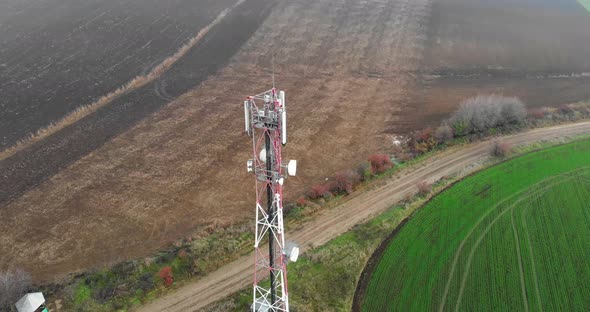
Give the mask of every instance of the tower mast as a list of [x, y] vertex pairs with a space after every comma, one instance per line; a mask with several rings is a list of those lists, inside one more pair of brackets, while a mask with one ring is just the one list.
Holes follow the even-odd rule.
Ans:
[[[282, 147], [287, 143], [286, 132], [286, 104], [284, 91], [279, 92], [274, 88], [258, 95], [248, 97], [244, 103], [245, 121], [245, 132], [252, 138], [254, 158], [248, 161], [248, 172], [254, 172], [256, 184], [256, 207], [255, 256], [252, 311], [262, 312], [271, 311], [289, 311], [286, 267], [288, 260], [296, 261], [299, 251], [297, 247], [286, 251], [283, 221], [283, 184], [286, 176], [296, 174], [296, 161], [292, 160], [286, 166], [282, 160]], [[268, 241], [268, 246], [263, 245]]]

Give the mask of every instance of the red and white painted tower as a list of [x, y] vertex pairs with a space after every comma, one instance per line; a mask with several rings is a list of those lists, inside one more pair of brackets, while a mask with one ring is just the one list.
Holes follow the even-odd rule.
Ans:
[[256, 209], [255, 254], [252, 310], [257, 312], [276, 311], [289, 311], [287, 280], [287, 261], [296, 261], [299, 250], [296, 246], [286, 251], [283, 221], [283, 183], [288, 175], [292, 176], [296, 175], [296, 161], [292, 160], [287, 163], [283, 163], [282, 156], [282, 147], [287, 143], [286, 104], [284, 91], [279, 92], [275, 88], [258, 95], [249, 97], [244, 103], [245, 119], [245, 131], [253, 140], [253, 152], [254, 158], [248, 161], [248, 172], [254, 172], [256, 183]]

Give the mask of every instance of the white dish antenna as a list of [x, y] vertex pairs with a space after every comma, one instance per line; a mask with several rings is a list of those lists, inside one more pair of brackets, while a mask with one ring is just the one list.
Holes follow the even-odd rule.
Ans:
[[297, 166], [297, 161], [295, 160], [290, 160], [287, 166], [287, 172], [289, 176], [296, 176]]
[[296, 262], [298, 259], [299, 252], [299, 248], [297, 247], [293, 247], [289, 254], [289, 260], [292, 262]]
[[299, 254], [300, 252], [298, 244], [297, 244], [294, 242], [288, 242], [285, 247], [285, 255], [291, 263], [292, 262], [296, 262], [298, 259]]

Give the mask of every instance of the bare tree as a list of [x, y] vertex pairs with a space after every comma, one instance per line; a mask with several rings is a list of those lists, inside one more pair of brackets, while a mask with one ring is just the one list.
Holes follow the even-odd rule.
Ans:
[[522, 101], [515, 97], [507, 97], [496, 95], [490, 95], [486, 96], [478, 96], [462, 102], [459, 108], [450, 119], [450, 123], [454, 129], [455, 135], [465, 135], [477, 133], [483, 133], [495, 128], [505, 128], [511, 126], [519, 126], [524, 122], [527, 114], [525, 107]]
[[520, 125], [526, 120], [527, 112], [526, 108], [523, 102], [519, 99], [515, 97], [500, 97], [501, 101], [499, 101], [501, 109], [501, 121], [500, 125]]
[[16, 301], [28, 291], [32, 284], [32, 279], [29, 273], [21, 269], [17, 269], [13, 271], [1, 272], [0, 275], [0, 310], [5, 311], [11, 311]]
[[418, 193], [416, 193], [420, 196], [424, 196], [428, 195], [431, 191], [432, 189], [432, 185], [430, 182], [426, 181], [422, 181], [417, 184]]
[[511, 152], [512, 148], [511, 144], [506, 142], [494, 141], [492, 145], [492, 147], [490, 153], [492, 156], [501, 158], [505, 157]]
[[453, 139], [454, 137], [453, 129], [447, 124], [445, 123], [437, 128], [435, 131], [434, 136], [435, 138], [438, 142], [443, 143], [447, 142]]

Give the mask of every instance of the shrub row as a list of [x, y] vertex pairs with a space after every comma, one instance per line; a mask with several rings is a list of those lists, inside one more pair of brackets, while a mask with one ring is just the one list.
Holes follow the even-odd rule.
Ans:
[[[369, 156], [366, 161], [360, 164], [356, 170], [344, 170], [339, 172], [327, 182], [314, 185], [307, 192], [307, 199], [315, 200], [321, 198], [327, 199], [335, 195], [350, 194], [353, 190], [355, 185], [374, 176], [382, 173], [390, 169], [394, 166], [389, 156], [382, 154], [375, 154]], [[297, 199], [297, 206], [304, 206], [306, 202], [306, 198], [302, 196]]]
[[457, 111], [452, 114], [450, 118], [442, 122], [440, 126], [435, 129], [429, 127], [422, 130], [413, 131], [404, 146], [399, 147], [395, 157], [400, 160], [405, 161], [433, 150], [438, 146], [449, 142], [456, 138], [465, 138], [482, 137], [509, 132], [531, 126], [541, 126], [557, 122], [567, 122], [590, 118], [590, 102], [585, 102], [562, 105], [556, 108], [544, 108], [527, 111], [523, 102], [515, 97], [508, 97], [497, 95], [487, 95], [474, 97], [466, 100], [461, 103]]
[[108, 268], [94, 270], [70, 277], [59, 284], [52, 284], [44, 285], [38, 290], [43, 292], [47, 298], [63, 298], [63, 308], [67, 311], [101, 311], [124, 310], [159, 292], [179, 281], [195, 276], [200, 276], [216, 268], [227, 260], [228, 254], [232, 255], [250, 244], [250, 224], [233, 225], [229, 224], [216, 224], [203, 228], [199, 234], [176, 243], [169, 250], [163, 251], [151, 257], [122, 262]]

